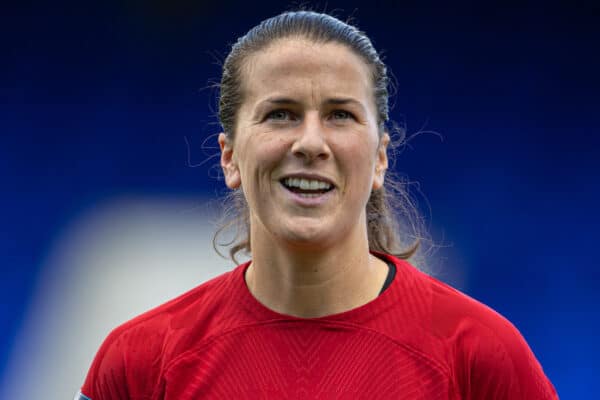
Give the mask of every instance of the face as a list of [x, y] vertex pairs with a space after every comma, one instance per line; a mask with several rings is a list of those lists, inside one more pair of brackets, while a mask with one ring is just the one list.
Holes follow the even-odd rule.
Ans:
[[245, 97], [237, 116], [236, 130], [231, 141], [222, 133], [219, 140], [222, 152], [221, 163], [228, 188], [242, 188], [250, 210], [251, 237], [288, 244], [318, 247], [327, 246], [345, 240], [367, 236], [365, 209], [371, 190], [382, 187], [387, 162], [386, 147], [389, 140], [387, 135], [379, 135], [370, 70], [363, 60], [341, 44], [318, 44], [300, 39], [283, 39], [248, 58], [242, 75]]

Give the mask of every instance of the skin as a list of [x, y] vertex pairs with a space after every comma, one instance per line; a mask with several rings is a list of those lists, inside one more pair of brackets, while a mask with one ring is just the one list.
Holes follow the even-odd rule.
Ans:
[[[250, 210], [251, 245], [253, 260], [245, 275], [248, 288], [257, 300], [274, 311], [299, 317], [318, 317], [343, 312], [363, 305], [377, 297], [387, 274], [385, 262], [369, 255], [365, 208], [371, 190], [382, 187], [388, 162], [386, 152], [389, 136], [378, 132], [371, 74], [367, 65], [349, 49], [337, 43], [317, 44], [305, 39], [281, 39], [249, 58], [242, 73], [245, 97], [237, 117], [237, 127], [232, 140], [222, 132], [219, 136], [221, 162], [227, 186], [232, 189], [242, 188]], [[280, 182], [282, 178], [299, 174], [311, 174], [333, 183], [334, 189], [315, 201], [307, 202], [291, 194]]]

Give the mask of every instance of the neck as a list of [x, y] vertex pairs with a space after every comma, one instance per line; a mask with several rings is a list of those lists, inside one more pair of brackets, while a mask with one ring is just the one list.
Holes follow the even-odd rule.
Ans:
[[384, 262], [369, 254], [367, 239], [361, 240], [348, 240], [331, 248], [321, 249], [296, 248], [288, 246], [278, 246], [271, 240], [260, 241], [260, 237], [253, 236], [252, 248], [253, 260], [246, 273], [246, 282], [250, 291], [257, 300], [267, 307], [280, 313], [305, 318], [312, 318], [344, 312], [367, 303], [377, 297], [389, 270]]

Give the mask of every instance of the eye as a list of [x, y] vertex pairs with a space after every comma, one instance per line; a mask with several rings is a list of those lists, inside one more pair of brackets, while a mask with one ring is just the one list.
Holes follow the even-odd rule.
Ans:
[[354, 115], [349, 112], [344, 110], [336, 110], [331, 113], [332, 120], [341, 120], [354, 119]]
[[265, 118], [266, 120], [279, 121], [284, 121], [291, 120], [295, 119], [293, 114], [287, 110], [281, 109], [277, 109], [279, 110], [274, 110], [268, 113]]

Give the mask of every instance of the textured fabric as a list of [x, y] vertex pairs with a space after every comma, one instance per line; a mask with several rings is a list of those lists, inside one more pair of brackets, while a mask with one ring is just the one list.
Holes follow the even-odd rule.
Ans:
[[110, 333], [98, 352], [82, 388], [82, 393], [94, 400], [124, 399], [171, 400], [210, 399], [437, 399], [508, 399], [512, 400], [557, 399], [556, 392], [521, 335], [513, 325], [494, 311], [469, 297], [420, 272], [405, 261], [385, 255], [378, 256], [396, 264], [396, 276], [387, 290], [371, 302], [347, 312], [319, 318], [303, 319], [277, 313], [260, 304], [247, 289], [244, 279], [246, 264], [207, 282], [179, 297], [122, 325]]

